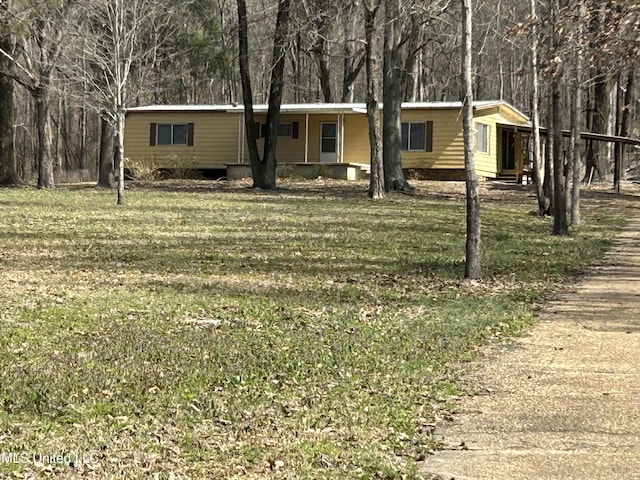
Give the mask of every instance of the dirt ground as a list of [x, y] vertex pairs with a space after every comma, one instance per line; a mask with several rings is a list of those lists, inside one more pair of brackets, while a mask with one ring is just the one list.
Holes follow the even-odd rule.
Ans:
[[[629, 217], [629, 222], [602, 263], [590, 269], [578, 282], [574, 291], [563, 294], [543, 307], [538, 324], [513, 344], [489, 347], [477, 361], [467, 381], [479, 394], [461, 400], [452, 421], [438, 425], [437, 433], [446, 448], [428, 458], [423, 465], [424, 478], [431, 480], [507, 480], [579, 480], [640, 479], [640, 367], [637, 360], [640, 349], [640, 199], [636, 188], [620, 196], [602, 189], [587, 190], [583, 196], [585, 210], [614, 209]], [[500, 193], [490, 189], [488, 195], [500, 201]]]

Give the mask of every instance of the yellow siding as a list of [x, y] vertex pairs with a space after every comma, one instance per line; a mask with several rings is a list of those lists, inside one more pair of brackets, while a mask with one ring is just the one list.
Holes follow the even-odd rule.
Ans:
[[[402, 162], [404, 168], [454, 169], [464, 169], [464, 145], [463, 141], [461, 111], [457, 109], [408, 109], [402, 112], [402, 122], [433, 121], [433, 152], [402, 152]], [[499, 171], [497, 136], [498, 123], [526, 125], [526, 121], [518, 114], [503, 106], [498, 106], [494, 108], [476, 111], [474, 115], [474, 122], [486, 124], [489, 128], [489, 149], [488, 153], [475, 152], [476, 171], [478, 175], [491, 178], [496, 177]]]
[[464, 149], [460, 113], [458, 109], [413, 109], [402, 112], [402, 122], [414, 122], [433, 121], [433, 152], [402, 152], [402, 164], [404, 168], [460, 169], [464, 167]]
[[[364, 163], [369, 163], [368, 125], [366, 116], [361, 114], [344, 114], [344, 155], [343, 162]], [[301, 163], [305, 161], [306, 114], [281, 114], [280, 119], [281, 123], [299, 122], [299, 139], [278, 137], [277, 150], [277, 163]], [[312, 163], [320, 161], [320, 124], [325, 123], [338, 123], [339, 114], [309, 114], [307, 162]], [[266, 115], [256, 115], [256, 122], [263, 124], [266, 120]], [[258, 139], [258, 147], [261, 152], [264, 146], [264, 139]], [[245, 145], [244, 160], [248, 163], [248, 151]]]
[[[125, 136], [125, 154], [130, 160], [153, 159], [170, 167], [172, 160], [179, 156], [195, 168], [209, 167], [241, 162], [248, 163], [248, 153], [244, 136], [242, 113], [222, 111], [194, 112], [130, 112], [127, 117]], [[452, 170], [464, 169], [464, 151], [462, 131], [461, 111], [457, 108], [404, 109], [402, 113], [402, 122], [433, 122], [433, 152], [402, 152], [402, 163], [404, 168]], [[305, 161], [305, 137], [308, 131], [307, 161], [313, 163], [320, 161], [320, 125], [324, 122], [338, 123], [339, 114], [291, 114], [283, 113], [280, 118], [281, 123], [298, 122], [298, 138], [279, 138], [277, 148], [277, 163], [301, 163]], [[495, 177], [499, 171], [497, 135], [498, 124], [526, 125], [526, 119], [506, 106], [476, 110], [474, 120], [489, 126], [489, 153], [476, 152], [475, 161], [478, 174], [487, 177]], [[344, 163], [369, 163], [368, 121], [365, 113], [346, 113], [344, 117]], [[194, 123], [194, 143], [193, 147], [181, 146], [149, 146], [150, 123]], [[265, 123], [266, 114], [256, 115], [256, 122]], [[262, 152], [264, 139], [260, 139], [257, 145]], [[308, 130], [306, 125], [307, 117], [309, 121]], [[238, 149], [241, 144], [245, 149]]]
[[496, 176], [498, 172], [497, 137], [497, 126], [493, 117], [486, 117], [474, 120], [474, 125], [477, 123], [482, 123], [488, 126], [488, 131], [489, 140], [488, 142], [489, 148], [487, 153], [475, 151], [474, 158], [477, 174], [481, 176], [492, 178]]
[[[197, 168], [216, 166], [222, 166], [229, 163], [238, 163], [238, 132], [242, 114], [219, 111], [221, 112], [209, 112], [129, 112], [126, 119], [125, 130], [125, 157], [132, 161], [153, 161], [162, 166], [171, 167], [178, 157], [182, 165]], [[150, 123], [194, 123], [194, 146], [150, 146]]]

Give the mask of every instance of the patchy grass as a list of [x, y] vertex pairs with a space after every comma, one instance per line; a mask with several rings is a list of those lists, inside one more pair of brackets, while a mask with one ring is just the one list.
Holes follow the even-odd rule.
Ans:
[[[505, 193], [503, 199], [489, 195], [483, 207], [485, 281], [462, 283], [464, 248], [464, 204], [460, 191], [429, 193], [430, 184], [423, 183], [418, 195], [373, 202], [364, 198], [361, 185], [306, 183], [270, 193], [193, 181], [176, 185], [167, 182], [128, 190], [126, 209], [115, 208], [113, 193], [91, 188], [41, 191], [26, 189], [0, 190], [0, 452], [26, 455], [23, 460], [0, 463], [0, 476], [24, 477], [57, 475], [69, 478], [172, 478], [227, 478], [390, 479], [415, 477], [416, 463], [433, 449], [432, 421], [447, 412], [447, 397], [460, 392], [451, 366], [472, 356], [479, 345], [513, 334], [533, 321], [532, 302], [558, 286], [565, 276], [602, 255], [622, 218], [600, 210], [569, 238], [551, 237], [549, 220], [528, 214], [533, 202], [528, 191]], [[38, 456], [73, 453], [57, 462]]]

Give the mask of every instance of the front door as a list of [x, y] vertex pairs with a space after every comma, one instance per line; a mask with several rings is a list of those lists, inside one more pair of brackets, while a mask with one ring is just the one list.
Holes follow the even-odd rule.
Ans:
[[515, 132], [502, 129], [502, 143], [501, 147], [502, 159], [502, 171], [516, 170], [515, 153]]
[[320, 157], [320, 161], [323, 162], [333, 163], [337, 162], [337, 123], [332, 122], [330, 123], [321, 123], [321, 136]]

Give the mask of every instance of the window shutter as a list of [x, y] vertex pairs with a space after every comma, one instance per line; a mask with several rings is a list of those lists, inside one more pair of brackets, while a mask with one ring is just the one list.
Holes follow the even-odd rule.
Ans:
[[433, 121], [427, 121], [426, 124], [426, 132], [425, 151], [430, 152], [434, 151], [433, 150]]
[[295, 139], [299, 138], [299, 122], [292, 122], [292, 138]]
[[193, 146], [194, 144], [194, 123], [188, 123], [187, 126], [187, 146]]
[[151, 123], [150, 126], [150, 146], [155, 146], [156, 144], [157, 123]]
[[261, 124], [260, 127], [260, 138], [266, 138], [267, 125], [265, 124]]

